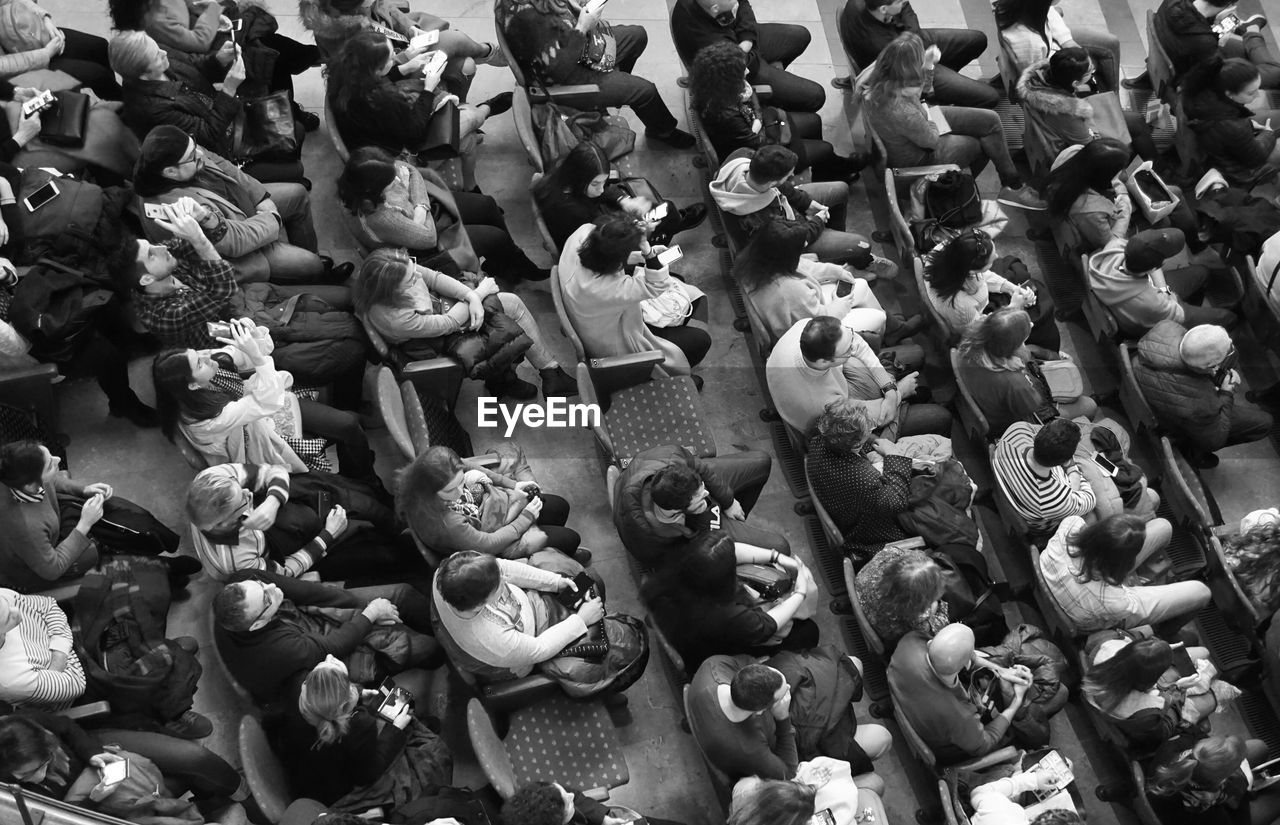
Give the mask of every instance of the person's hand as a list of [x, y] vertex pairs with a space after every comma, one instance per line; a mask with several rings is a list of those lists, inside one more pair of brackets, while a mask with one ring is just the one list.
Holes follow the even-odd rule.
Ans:
[[13, 100], [18, 103], [24, 103], [40, 94], [41, 90], [31, 87], [15, 87], [13, 93]]
[[362, 611], [363, 615], [376, 625], [392, 625], [400, 622], [400, 615], [397, 607], [386, 598], [375, 598], [369, 602]]
[[218, 64], [224, 68], [230, 67], [237, 55], [237, 46], [234, 40], [227, 40], [218, 50], [214, 56]]
[[55, 33], [44, 47], [49, 54], [50, 58], [56, 57], [64, 52], [66, 39], [64, 34], [59, 30], [55, 29]]
[[873, 451], [885, 457], [902, 454], [901, 449], [893, 442], [884, 438], [878, 437], [873, 440], [871, 444]]
[[474, 292], [482, 299], [489, 296], [498, 294], [500, 290], [499, 286], [492, 277], [486, 276], [482, 278], [474, 289]]
[[534, 497], [527, 500], [525, 504], [524, 511], [530, 514], [536, 521], [543, 509], [544, 503], [542, 497]]
[[589, 627], [601, 621], [604, 616], [603, 601], [598, 597], [586, 599], [576, 612], [578, 617]]
[[641, 218], [649, 211], [653, 208], [653, 204], [646, 198], [638, 196], [628, 196], [623, 198], [619, 202], [619, 206], [624, 212], [637, 218]]
[[167, 219], [161, 218], [154, 219], [157, 225], [179, 238], [186, 240], [195, 246], [206, 240], [203, 230], [197, 220], [193, 215], [171, 208], [166, 208]]
[[740, 503], [735, 499], [728, 507], [723, 510], [723, 515], [733, 520], [742, 521], [746, 520], [746, 515]]
[[803, 566], [799, 560], [793, 556], [779, 554], [775, 564], [783, 569], [792, 573], [798, 577], [800, 570]]
[[90, 496], [99, 495], [105, 500], [111, 499], [113, 492], [113, 488], [109, 484], [101, 482], [95, 482], [84, 486], [84, 493]]
[[1038, 298], [1035, 290], [1029, 287], [1022, 287], [1020, 291], [1024, 299], [1024, 306], [1031, 307], [1035, 306], [1037, 304]]
[[540, 486], [534, 481], [515, 481], [514, 489], [527, 493], [529, 490], [540, 491]]
[[66, 652], [60, 651], [51, 651], [50, 656], [50, 661], [48, 669], [58, 672], [64, 672], [68, 664], [68, 656]]
[[905, 376], [897, 382], [897, 387], [901, 398], [904, 399], [910, 398], [916, 391], [918, 383], [919, 371], [912, 372]]
[[1012, 309], [1018, 310], [1023, 309], [1028, 306], [1027, 297], [1022, 290], [1016, 290], [1011, 294], [1009, 307]]
[[806, 214], [810, 216], [816, 216], [827, 209], [824, 205], [815, 200], [810, 203], [806, 210]]
[[[264, 358], [259, 341], [255, 334], [257, 325], [250, 319], [231, 319], [229, 337], [220, 337], [216, 340], [222, 343], [236, 347], [256, 366], [260, 366], [264, 363]], [[185, 219], [194, 225], [194, 220], [186, 215]]]
[[1234, 370], [1230, 370], [1224, 378], [1220, 387], [1221, 392], [1233, 393], [1240, 382], [1240, 375]]
[[13, 137], [14, 141], [22, 147], [38, 136], [42, 127], [42, 123], [39, 112], [34, 112], [29, 115], [21, 116]]
[[782, 696], [771, 706], [770, 710], [774, 719], [778, 721], [789, 719], [791, 695], [791, 689], [789, 683]]
[[935, 43], [926, 48], [924, 56], [924, 66], [926, 70], [932, 70], [941, 59], [942, 54], [940, 49]]
[[1031, 685], [1029, 681], [1026, 683], [1013, 683], [1013, 689], [1014, 697], [1012, 707], [1016, 707], [1021, 705]]
[[1022, 666], [1016, 666], [1012, 667], [999, 667], [995, 668], [995, 673], [998, 678], [1013, 685], [1024, 684], [1029, 684], [1031, 680], [1031, 675], [1029, 670]]
[[426, 49], [418, 51], [412, 51], [410, 58], [400, 65], [400, 74], [406, 77], [411, 77], [422, 72], [423, 69], [430, 57], [430, 51]]
[[7, 224], [0, 218], [0, 246], [2, 246], [8, 241], [10, 233]]
[[324, 530], [336, 539], [344, 532], [348, 524], [348, 519], [345, 509], [339, 505], [334, 505], [330, 510], [325, 519]]
[[242, 54], [237, 47], [235, 58], [228, 69], [223, 81], [224, 91], [228, 94], [234, 96], [246, 78], [246, 69]]
[[443, 62], [436, 62], [431, 65], [423, 68], [423, 83], [424, 91], [430, 92], [435, 90], [441, 81], [443, 73], [445, 70], [447, 63]]
[[482, 299], [473, 291], [468, 298], [467, 305], [469, 314], [467, 326], [469, 330], [474, 331], [479, 329], [483, 323], [484, 319], [484, 308], [482, 304]]
[[96, 494], [91, 496], [84, 502], [78, 522], [77, 529], [82, 533], [87, 534], [92, 527], [102, 518], [104, 509], [104, 499], [102, 495]]
[[[89, 761], [90, 766], [101, 771], [110, 763], [128, 761], [123, 757], [115, 753], [103, 752], [92, 756]], [[95, 802], [99, 802], [108, 797], [115, 791], [118, 783], [109, 785], [100, 781], [89, 791], [89, 798]]]
[[246, 515], [241, 523], [243, 527], [256, 531], [263, 531], [272, 527], [277, 517], [280, 503], [276, 497], [268, 497], [261, 504], [254, 508]]
[[806, 597], [816, 589], [816, 582], [810, 569], [802, 563], [797, 561], [797, 572], [794, 588], [794, 592]]
[[592, 31], [598, 24], [602, 16], [603, 6], [591, 11], [585, 7], [579, 11], [578, 19], [576, 27], [578, 31], [585, 33]]

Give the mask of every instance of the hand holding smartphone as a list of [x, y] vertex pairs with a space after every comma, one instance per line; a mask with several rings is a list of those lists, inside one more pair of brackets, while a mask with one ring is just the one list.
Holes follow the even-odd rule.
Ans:
[[22, 116], [25, 118], [30, 117], [36, 113], [41, 111], [53, 104], [55, 100], [53, 92], [47, 90], [43, 90], [34, 97], [25, 102], [22, 106]]
[[595, 597], [595, 581], [584, 571], [578, 574], [572, 581], [573, 587], [555, 592], [555, 599], [568, 609], [574, 611], [587, 600]]
[[111, 786], [120, 783], [130, 775], [130, 767], [127, 759], [119, 759], [108, 762], [99, 769], [102, 784], [106, 786]]
[[668, 267], [678, 261], [682, 258], [682, 251], [680, 245], [673, 245], [658, 255], [657, 260], [661, 266]]
[[853, 290], [854, 284], [852, 281], [846, 281], [842, 280], [838, 284], [835, 295], [838, 297], [845, 297], [851, 294]]

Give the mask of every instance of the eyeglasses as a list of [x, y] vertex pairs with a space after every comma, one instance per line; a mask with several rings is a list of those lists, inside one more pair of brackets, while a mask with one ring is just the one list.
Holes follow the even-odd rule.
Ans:
[[251, 628], [266, 615], [272, 606], [272, 599], [269, 592], [265, 586], [260, 585], [264, 604], [262, 609], [245, 627]]
[[856, 347], [856, 343], [859, 336], [855, 329], [842, 325], [842, 329], [850, 333], [851, 336], [849, 346], [844, 352], [835, 354], [835, 358], [839, 359], [851, 357]]

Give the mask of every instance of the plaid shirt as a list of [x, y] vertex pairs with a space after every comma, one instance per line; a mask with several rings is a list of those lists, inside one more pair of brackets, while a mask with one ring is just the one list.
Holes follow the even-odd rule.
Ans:
[[178, 262], [174, 274], [185, 286], [168, 295], [158, 296], [138, 293], [138, 316], [146, 328], [159, 337], [165, 347], [209, 348], [217, 345], [207, 333], [205, 324], [210, 321], [225, 320], [230, 317], [230, 300], [238, 291], [232, 265], [223, 259], [209, 261], [201, 259], [186, 240], [165, 242]]
[[1040, 557], [1040, 569], [1050, 594], [1080, 632], [1091, 632], [1116, 626], [1129, 627], [1140, 623], [1146, 617], [1133, 587], [1122, 585], [1116, 586], [1103, 581], [1084, 581], [1080, 559], [1070, 556], [1070, 545], [1075, 533], [1085, 526], [1084, 520], [1076, 515], [1063, 520]]

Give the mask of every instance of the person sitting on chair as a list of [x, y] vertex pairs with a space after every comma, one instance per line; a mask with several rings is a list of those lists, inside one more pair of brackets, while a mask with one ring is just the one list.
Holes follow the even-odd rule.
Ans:
[[1232, 29], [1219, 34], [1214, 28], [1219, 19], [1235, 12], [1238, 0], [1163, 0], [1154, 15], [1155, 36], [1167, 55], [1176, 78], [1181, 78], [1196, 67], [1216, 58], [1243, 58], [1263, 73], [1264, 88], [1280, 88], [1280, 65], [1271, 54], [1263, 33], [1268, 23], [1265, 16], [1257, 14], [1241, 21]]
[[1257, 67], [1238, 57], [1224, 61], [1215, 58], [1196, 67], [1183, 82], [1181, 92], [1185, 123], [1181, 128], [1191, 128], [1196, 134], [1196, 143], [1204, 164], [1219, 170], [1230, 184], [1248, 189], [1263, 183], [1273, 182], [1280, 171], [1280, 132], [1273, 128], [1271, 119], [1260, 123], [1251, 107], [1259, 97], [1262, 80]]
[[23, 595], [6, 588], [0, 588], [0, 700], [16, 707], [55, 710], [68, 707], [85, 692], [86, 676], [82, 665], [73, 648], [73, 637], [66, 615], [53, 599], [47, 596]]
[[[501, 825], [622, 825], [636, 821], [615, 813], [613, 809], [576, 790], [570, 790], [557, 782], [537, 781], [521, 786], [504, 804], [501, 817]], [[683, 825], [677, 821], [662, 819], [646, 814], [641, 818], [652, 825]]]
[[1119, 88], [1120, 43], [1118, 37], [1107, 30], [1068, 26], [1059, 5], [1061, 0], [994, 0], [993, 7], [1000, 38], [1004, 44], [1003, 55], [1005, 59], [1012, 58], [1015, 77], [1030, 66], [1062, 49], [1077, 47], [1084, 48], [1097, 67], [1102, 89], [1113, 92]]

